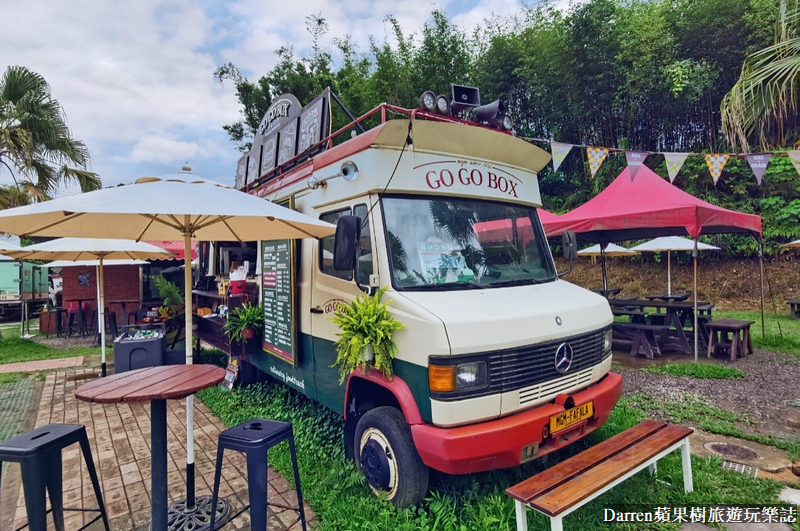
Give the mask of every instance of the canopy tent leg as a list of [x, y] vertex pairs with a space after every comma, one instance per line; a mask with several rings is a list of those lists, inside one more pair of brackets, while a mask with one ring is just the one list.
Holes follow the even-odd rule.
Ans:
[[603, 292], [605, 297], [608, 297], [608, 292], [607, 269], [606, 258], [605, 245], [601, 243], [601, 248], [600, 252], [601, 260], [601, 264], [603, 279]]
[[763, 249], [763, 241], [759, 239], [759, 251], [760, 273], [760, 291], [761, 313], [762, 335], [762, 340], [766, 339], [765, 338], [765, 302], [764, 279], [764, 272]]
[[693, 283], [694, 297], [693, 307], [694, 323], [694, 362], [698, 363], [698, 351], [699, 347], [698, 332], [697, 300], [698, 295], [697, 290], [697, 265], [698, 255], [697, 236], [694, 239], [694, 247], [692, 252], [694, 268], [694, 279]]

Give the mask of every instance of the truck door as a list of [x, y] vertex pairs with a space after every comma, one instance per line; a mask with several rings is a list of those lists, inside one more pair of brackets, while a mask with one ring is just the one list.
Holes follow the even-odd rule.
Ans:
[[[353, 271], [336, 271], [333, 266], [334, 235], [320, 240], [312, 253], [311, 325], [312, 345], [315, 362], [315, 383], [319, 401], [332, 409], [341, 413], [343, 409], [344, 385], [339, 385], [338, 368], [333, 366], [336, 360], [335, 344], [338, 327], [330, 320], [338, 303], [351, 303], [356, 296], [364, 293], [355, 282]], [[332, 207], [321, 214], [319, 219], [335, 224], [339, 217], [346, 215], [356, 215], [362, 219], [358, 281], [363, 286], [368, 286], [370, 274], [375, 270], [371, 227], [368, 218], [368, 208], [364, 200], [360, 199]]]

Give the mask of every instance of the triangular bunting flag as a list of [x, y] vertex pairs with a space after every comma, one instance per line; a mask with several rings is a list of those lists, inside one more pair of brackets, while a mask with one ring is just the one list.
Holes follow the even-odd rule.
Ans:
[[561, 164], [569, 153], [573, 146], [572, 144], [566, 144], [554, 142], [550, 142], [551, 147], [553, 164], [553, 172], [557, 171]]
[[629, 170], [631, 181], [633, 181], [637, 172], [639, 168], [644, 162], [649, 153], [642, 151], [625, 151], [626, 160]]
[[709, 168], [715, 187], [726, 163], [729, 158], [728, 154], [710, 153], [705, 155], [705, 159]]
[[668, 153], [663, 153], [666, 162], [670, 183], [674, 182], [675, 179], [689, 153], [683, 153], [672, 152]]
[[591, 147], [587, 147], [587, 156], [589, 160], [591, 174], [592, 178], [593, 178], [599, 169], [604, 160], [608, 156], [609, 149], [604, 147], [593, 147], [589, 146]]
[[771, 157], [771, 154], [767, 153], [761, 153], [757, 154], [748, 154], [746, 158], [756, 178], [758, 184], [761, 185], [764, 174]]
[[796, 171], [800, 174], [800, 150], [792, 150], [787, 153]]

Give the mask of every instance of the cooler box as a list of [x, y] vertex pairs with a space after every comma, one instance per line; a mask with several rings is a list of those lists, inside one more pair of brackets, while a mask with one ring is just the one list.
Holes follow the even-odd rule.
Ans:
[[115, 374], [137, 369], [156, 366], [161, 366], [165, 364], [165, 353], [166, 349], [165, 334], [163, 327], [156, 327], [145, 329], [141, 326], [134, 330], [128, 330], [114, 341], [114, 360]]

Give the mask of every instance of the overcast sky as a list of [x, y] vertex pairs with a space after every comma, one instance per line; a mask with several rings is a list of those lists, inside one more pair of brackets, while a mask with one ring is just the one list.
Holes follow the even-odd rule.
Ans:
[[[74, 137], [85, 142], [92, 158], [91, 169], [100, 175], [105, 186], [131, 182], [140, 176], [174, 174], [187, 161], [200, 176], [232, 184], [238, 153], [221, 127], [238, 119], [239, 108], [232, 86], [218, 84], [212, 76], [216, 67], [231, 60], [249, 77], [259, 77], [275, 65], [275, 49], [292, 43], [298, 56], [309, 46], [304, 17], [321, 12], [331, 28], [324, 41], [350, 33], [364, 52], [370, 34], [382, 41], [386, 36], [385, 15], [395, 15], [406, 33], [417, 32], [435, 7], [445, 9], [453, 21], [468, 30], [493, 15], [507, 16], [521, 11], [521, 0], [438, 0], [434, 2], [354, 0], [306, 0], [299, 2], [280, 0], [168, 0], [136, 0], [128, 3], [97, 0], [32, 0], [28, 2], [3, 2], [0, 19], [0, 68], [20, 64], [40, 74], [50, 83], [53, 95], [63, 106]], [[0, 169], [0, 183], [12, 182], [9, 174]]]

